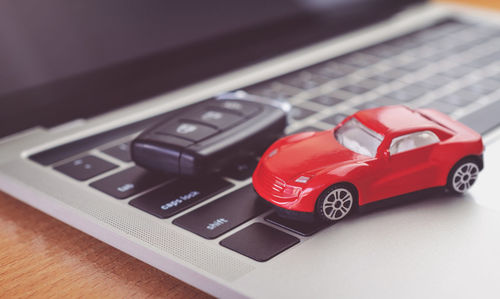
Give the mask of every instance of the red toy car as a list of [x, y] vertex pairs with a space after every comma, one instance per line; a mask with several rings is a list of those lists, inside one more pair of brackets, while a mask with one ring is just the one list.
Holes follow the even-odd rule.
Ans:
[[333, 129], [320, 132], [306, 132], [285, 137], [275, 142], [263, 155], [253, 175], [253, 185], [259, 195], [277, 207], [279, 214], [297, 219], [319, 218], [324, 221], [337, 221], [344, 217], [356, 207], [380, 200], [431, 187], [443, 186], [455, 193], [463, 193], [471, 187], [483, 166], [482, 154], [484, 147], [480, 135], [464, 125], [435, 110], [427, 109], [413, 109], [403, 106], [388, 106], [360, 111], [348, 117]]

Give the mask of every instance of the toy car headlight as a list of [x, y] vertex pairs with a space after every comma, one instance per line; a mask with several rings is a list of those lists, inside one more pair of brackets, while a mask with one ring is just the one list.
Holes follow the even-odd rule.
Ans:
[[283, 193], [286, 197], [298, 197], [302, 190], [302, 187], [288, 185], [284, 188]]
[[304, 184], [308, 182], [311, 178], [312, 177], [303, 176], [301, 176], [295, 180], [296, 183], [300, 183]]

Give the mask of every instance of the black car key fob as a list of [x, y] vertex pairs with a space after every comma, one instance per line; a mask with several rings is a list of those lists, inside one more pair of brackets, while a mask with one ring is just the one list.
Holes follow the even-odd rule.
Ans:
[[277, 139], [282, 136], [287, 123], [288, 113], [291, 107], [288, 102], [263, 98], [248, 94], [242, 91], [237, 91], [198, 103], [167, 119], [140, 134], [131, 144], [131, 152], [132, 158], [138, 165], [151, 170], [175, 175], [188, 176], [203, 175], [221, 170], [232, 161], [245, 156], [260, 155]]

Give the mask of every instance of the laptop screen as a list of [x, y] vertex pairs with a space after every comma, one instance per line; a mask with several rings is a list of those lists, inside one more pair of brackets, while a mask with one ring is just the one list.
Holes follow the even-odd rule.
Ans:
[[145, 1], [93, 0], [78, 1], [49, 0], [45, 1], [0, 1], [0, 106], [0, 137], [36, 125], [49, 127], [77, 118], [89, 117], [240, 67], [262, 60], [298, 47], [306, 45], [386, 17], [412, 1], [378, 0], [272, 0], [233, 1], [227, 0], [197, 1]]

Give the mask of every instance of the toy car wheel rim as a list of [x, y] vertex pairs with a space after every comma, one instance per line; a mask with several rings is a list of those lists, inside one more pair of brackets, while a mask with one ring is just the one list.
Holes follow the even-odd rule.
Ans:
[[476, 180], [479, 172], [478, 166], [475, 163], [469, 162], [464, 164], [457, 168], [453, 175], [452, 182], [453, 189], [457, 192], [462, 193], [468, 190]]
[[354, 200], [352, 193], [348, 190], [344, 188], [337, 188], [328, 193], [323, 202], [322, 207], [323, 213], [325, 217], [331, 220], [339, 220], [346, 216], [352, 208]]

